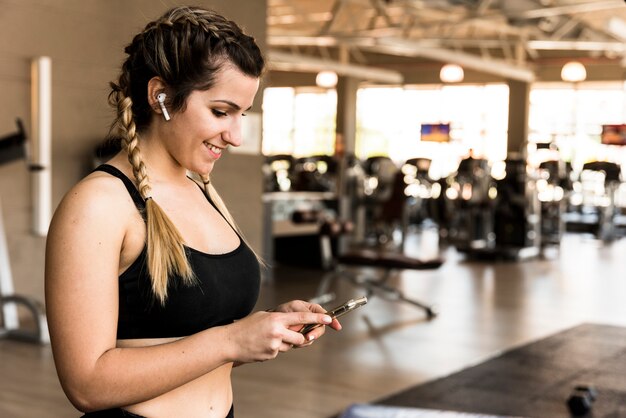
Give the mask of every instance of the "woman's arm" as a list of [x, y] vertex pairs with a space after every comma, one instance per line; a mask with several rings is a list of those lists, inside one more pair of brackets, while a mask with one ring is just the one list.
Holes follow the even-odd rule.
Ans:
[[288, 329], [298, 323], [322, 323], [324, 315], [304, 312], [286, 314], [259, 312], [228, 326], [212, 328], [186, 338], [157, 346], [137, 348], [116, 348], [116, 332], [118, 313], [118, 272], [120, 256], [126, 233], [134, 215], [134, 205], [121, 185], [101, 177], [92, 177], [82, 182], [70, 191], [56, 211], [49, 233], [46, 254], [46, 302], [52, 347], [60, 380], [69, 399], [79, 410], [90, 411], [132, 404], [151, 399], [178, 387], [207, 373], [226, 363], [260, 361], [270, 359], [296, 345], [304, 343], [303, 335]]

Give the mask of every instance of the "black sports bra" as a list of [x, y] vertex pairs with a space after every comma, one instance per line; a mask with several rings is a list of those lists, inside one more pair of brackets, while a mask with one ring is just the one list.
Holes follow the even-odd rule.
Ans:
[[[163, 307], [152, 293], [150, 279], [147, 267], [147, 249], [145, 245], [141, 253], [128, 269], [119, 276], [119, 312], [117, 332], [117, 339], [153, 338], [184, 337], [214, 326], [226, 325], [249, 314], [253, 309], [259, 295], [260, 279], [260, 267], [255, 255], [240, 237], [240, 245], [233, 251], [223, 254], [207, 254], [185, 246], [191, 266], [197, 278], [197, 284], [190, 286], [183, 285], [178, 277], [171, 277], [166, 303]], [[98, 167], [95, 171], [104, 171], [122, 180], [139, 211], [144, 217], [145, 203], [132, 181], [119, 170], [111, 165], [104, 164]], [[208, 199], [211, 204], [215, 207], [214, 203]]]

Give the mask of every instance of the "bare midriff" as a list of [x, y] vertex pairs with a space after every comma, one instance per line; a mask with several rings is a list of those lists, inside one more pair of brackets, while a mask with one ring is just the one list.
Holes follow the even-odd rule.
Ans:
[[[224, 418], [232, 406], [232, 393], [231, 378], [232, 362], [219, 367], [210, 372], [158, 397], [136, 404], [123, 407], [124, 410], [149, 418], [155, 418], [181, 416], [192, 418], [196, 417], [209, 418]], [[157, 339], [135, 339], [117, 340], [117, 348], [127, 348], [144, 347], [168, 343], [178, 340], [180, 338], [159, 338]]]

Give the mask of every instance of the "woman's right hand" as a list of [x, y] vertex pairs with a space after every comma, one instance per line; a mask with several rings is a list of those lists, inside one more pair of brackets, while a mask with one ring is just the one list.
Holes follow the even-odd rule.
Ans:
[[275, 358], [279, 353], [288, 351], [295, 346], [303, 345], [306, 341], [304, 335], [289, 328], [299, 325], [314, 324], [328, 325], [332, 322], [332, 318], [326, 314], [309, 312], [274, 312], [260, 311], [252, 314], [247, 317], [227, 326], [228, 332], [228, 342], [232, 344], [233, 356], [232, 361], [239, 363], [244, 363], [264, 361]]

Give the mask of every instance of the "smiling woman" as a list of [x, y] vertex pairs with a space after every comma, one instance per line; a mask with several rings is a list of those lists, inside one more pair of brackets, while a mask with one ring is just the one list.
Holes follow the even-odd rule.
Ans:
[[[265, 64], [256, 42], [234, 23], [209, 10], [178, 6], [147, 26], [125, 49], [128, 56], [108, 98], [118, 113], [112, 129], [122, 141], [122, 151], [71, 189], [61, 202], [51, 224], [46, 253], [46, 300], [52, 347], [60, 381], [70, 401], [88, 417], [233, 417], [231, 374], [232, 365], [268, 360], [295, 347], [306, 347], [325, 332], [322, 326], [304, 335], [299, 332], [306, 324], [329, 324], [337, 330], [341, 326], [318, 305], [293, 300], [268, 311], [252, 313], [259, 293], [260, 269], [258, 258], [248, 245], [208, 178], [225, 149], [241, 145], [241, 121], [254, 99]], [[187, 177], [187, 172], [194, 172], [203, 180], [201, 185]]]

